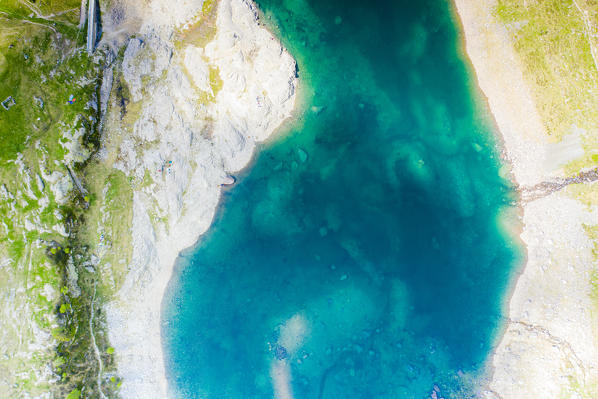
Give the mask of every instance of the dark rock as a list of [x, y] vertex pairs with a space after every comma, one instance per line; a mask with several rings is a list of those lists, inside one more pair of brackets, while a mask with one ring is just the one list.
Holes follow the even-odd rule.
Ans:
[[277, 345], [275, 348], [275, 356], [277, 360], [282, 360], [288, 357], [288, 353], [285, 347], [281, 346], [282, 345]]

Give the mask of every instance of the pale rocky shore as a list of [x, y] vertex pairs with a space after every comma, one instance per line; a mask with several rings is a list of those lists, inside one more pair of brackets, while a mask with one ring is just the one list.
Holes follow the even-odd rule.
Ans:
[[[592, 251], [594, 244], [583, 227], [598, 224], [598, 208], [595, 203], [582, 203], [563, 189], [522, 203], [522, 216], [523, 228], [521, 239], [525, 246], [527, 257], [522, 273], [516, 281], [506, 311], [508, 317], [504, 334], [500, 337], [489, 365], [490, 377], [482, 396], [488, 399], [569, 398], [592, 398], [598, 396], [598, 350], [596, 306], [591, 297], [591, 280], [597, 266]], [[518, 59], [506, 29], [494, 19], [492, 11], [496, 4], [496, 0], [455, 0], [456, 10], [462, 23], [467, 53], [474, 67], [479, 85], [486, 97], [503, 139], [505, 155], [512, 168], [512, 175], [522, 192], [538, 184], [565, 176], [562, 166], [580, 153], [575, 146], [564, 147], [550, 143], [526, 82]], [[590, 183], [594, 190], [597, 183]]]
[[133, 255], [123, 284], [116, 298], [106, 306], [110, 343], [114, 346], [119, 375], [122, 379], [121, 394], [123, 398], [166, 398], [168, 394], [161, 340], [161, 302], [176, 259], [182, 250], [193, 245], [211, 224], [223, 186], [234, 182], [232, 175], [245, 167], [250, 161], [258, 143], [268, 138], [293, 113], [297, 82], [295, 60], [259, 21], [256, 6], [249, 0], [219, 0], [215, 22], [215, 36], [207, 45], [175, 44], [176, 32], [183, 32], [201, 22], [202, 1], [181, 1], [174, 8], [171, 1], [154, 0], [137, 8], [129, 5], [123, 9], [135, 18], [140, 31], [126, 46], [122, 63], [122, 76], [130, 93], [130, 100], [138, 109], [131, 135], [119, 133], [118, 103], [112, 104], [106, 118], [106, 134], [119, 137], [115, 166], [135, 181], [144, 182], [133, 193], [132, 245]]

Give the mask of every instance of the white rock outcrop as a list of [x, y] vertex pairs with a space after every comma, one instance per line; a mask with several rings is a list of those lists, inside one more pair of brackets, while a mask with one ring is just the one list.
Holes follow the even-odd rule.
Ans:
[[524, 272], [519, 278], [509, 305], [509, 318], [505, 332], [492, 359], [493, 373], [485, 399], [495, 399], [495, 393], [500, 397], [517, 399], [534, 398], [583, 397], [576, 394], [584, 393], [593, 398], [592, 389], [598, 379], [598, 347], [595, 343], [591, 279], [593, 269], [596, 265], [592, 255], [593, 244], [588, 238], [582, 225], [598, 225], [598, 209], [592, 209], [562, 193], [555, 193], [549, 196], [527, 204], [524, 210], [524, 229], [522, 238], [527, 248], [527, 261]]
[[[124, 379], [120, 394], [125, 398], [168, 397], [160, 332], [161, 301], [175, 261], [180, 251], [194, 244], [210, 225], [219, 201], [221, 186], [230, 183], [230, 174], [238, 171], [248, 164], [259, 141], [265, 140], [290, 116], [294, 106], [297, 81], [295, 61], [274, 37], [258, 23], [256, 9], [252, 2], [241, 0], [221, 0], [218, 5], [216, 37], [204, 49], [190, 45], [177, 51], [173, 42], [173, 29], [201, 11], [201, 2], [184, 2], [184, 7], [165, 7], [166, 1], [156, 0], [149, 3], [148, 9], [168, 15], [161, 19], [148, 17], [139, 36], [129, 41], [123, 60], [123, 76], [129, 88], [132, 102], [141, 102], [141, 110], [133, 128], [133, 134], [123, 139], [115, 166], [141, 182], [149, 172], [152, 183], [135, 191], [132, 227], [133, 255], [124, 284], [114, 301], [107, 306], [110, 342], [115, 347], [120, 376]], [[219, 78], [214, 86], [214, 74]]]

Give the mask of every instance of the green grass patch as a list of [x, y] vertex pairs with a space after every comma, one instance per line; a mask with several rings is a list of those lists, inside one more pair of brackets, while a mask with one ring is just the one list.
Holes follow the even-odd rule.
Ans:
[[102, 263], [111, 265], [108, 271], [110, 275], [102, 276], [101, 290], [106, 296], [114, 293], [120, 286], [124, 280], [127, 265], [132, 255], [130, 230], [132, 223], [132, 215], [133, 191], [128, 178], [123, 172], [101, 164], [92, 164], [93, 175], [88, 176], [88, 188], [99, 200], [91, 203], [86, 214], [86, 222], [80, 233], [81, 240], [88, 243], [90, 250], [102, 254]]
[[556, 142], [571, 131], [574, 126], [584, 129], [591, 135], [598, 129], [598, 74], [591, 55], [589, 40], [585, 33], [584, 21], [571, 0], [550, 0], [521, 2], [521, 0], [499, 0], [495, 12], [498, 19], [506, 25], [514, 38], [514, 46], [523, 61], [525, 76], [530, 84], [537, 106], [548, 132]]
[[79, 399], [81, 395], [81, 391], [79, 389], [75, 389], [69, 393], [66, 397], [65, 399]]
[[220, 72], [218, 67], [215, 67], [210, 65], [209, 68], [209, 78], [210, 84], [212, 91], [212, 97], [215, 98], [222, 88], [223, 86], [223, 82], [220, 76]]
[[[0, 200], [0, 220], [9, 231], [0, 236], [0, 255], [12, 258], [11, 266], [14, 270], [3, 278], [2, 287], [10, 289], [26, 289], [26, 298], [20, 298], [16, 306], [28, 306], [22, 325], [10, 326], [20, 333], [14, 343], [20, 345], [30, 339], [28, 325], [32, 321], [53, 336], [57, 343], [55, 355], [41, 351], [19, 360], [0, 359], [0, 380], [9, 382], [8, 395], [16, 397], [36, 396], [45, 391], [56, 397], [79, 398], [83, 386], [87, 397], [93, 397], [97, 391], [97, 362], [90, 343], [89, 319], [96, 275], [84, 267], [90, 255], [85, 244], [78, 235], [84, 220], [87, 200], [74, 195], [67, 205], [57, 205], [47, 181], [43, 192], [36, 182], [36, 174], [58, 172], [67, 175], [64, 165], [66, 133], [83, 128], [85, 132], [82, 143], [91, 153], [97, 148], [96, 129], [97, 112], [88, 104], [97, 97], [100, 68], [81, 45], [86, 35], [76, 29], [81, 1], [61, 0], [46, 0], [39, 2], [5, 0], [0, 6], [0, 102], [11, 95], [15, 103], [8, 111], [0, 107], [0, 181], [11, 197]], [[50, 364], [60, 380], [51, 386], [38, 381], [33, 370], [43, 368]], [[71, 291], [65, 266], [70, 257], [78, 274], [76, 282], [81, 291], [80, 297]], [[67, 226], [71, 236], [66, 238], [51, 230], [58, 224]], [[85, 182], [85, 164], [70, 166]], [[96, 340], [102, 349], [108, 346], [104, 334], [96, 334]], [[94, 329], [101, 332], [102, 314], [96, 313]], [[5, 364], [15, 364], [9, 369], [15, 374], [8, 377], [2, 374]], [[41, 229], [27, 231], [25, 221]], [[23, 161], [24, 170], [12, 161], [18, 157]], [[107, 371], [114, 366], [105, 354]], [[101, 299], [98, 295], [96, 309], [101, 309]], [[26, 184], [27, 176], [31, 182], [30, 186]], [[6, 392], [0, 388], [0, 397]]]
[[[592, 251], [594, 259], [598, 261], [598, 225], [588, 225], [584, 224], [583, 226], [586, 233], [590, 239], [593, 243], [593, 247]], [[594, 271], [591, 278], [592, 290], [592, 299], [594, 303], [595, 307], [596, 317], [598, 317], [598, 271]]]
[[[8, 110], [0, 108], [0, 160], [14, 159], [17, 154], [26, 150], [35, 151], [29, 143], [40, 140], [52, 159], [62, 160], [65, 151], [60, 142], [64, 130], [77, 127], [77, 120], [83, 115], [90, 114], [86, 104], [96, 92], [98, 68], [81, 48], [77, 48], [74, 43], [64, 36], [59, 37], [51, 32], [40, 28], [29, 28], [28, 33], [32, 35], [28, 41], [16, 41], [0, 49], [3, 54], [6, 66], [0, 77], [0, 101], [12, 96], [16, 104]], [[72, 95], [75, 100], [72, 104], [68, 102]]]
[[179, 32], [179, 37], [177, 43], [177, 48], [183, 48], [187, 45], [191, 44], [203, 48], [214, 39], [217, 31], [216, 20], [219, 0], [206, 0], [203, 2], [201, 15], [196, 23], [192, 25], [183, 31]]

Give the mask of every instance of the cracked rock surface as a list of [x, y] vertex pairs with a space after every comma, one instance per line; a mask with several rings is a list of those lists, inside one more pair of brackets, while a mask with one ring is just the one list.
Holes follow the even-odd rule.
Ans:
[[[221, 187], [231, 182], [231, 175], [245, 167], [253, 156], [257, 143], [266, 139], [290, 116], [295, 104], [296, 72], [295, 61], [275, 37], [258, 23], [258, 12], [253, 2], [242, 0], [219, 0], [216, 18], [216, 32], [213, 40], [203, 47], [191, 43], [175, 46], [176, 35], [187, 18], [193, 22], [202, 9], [202, 1], [183, 1], [187, 14], [165, 13], [176, 19], [160, 18], [150, 13], [142, 25], [141, 32], [128, 42], [122, 64], [122, 76], [130, 94], [127, 120], [132, 120], [132, 134], [122, 134], [124, 124], [118, 102], [112, 105], [106, 124], [106, 134], [120, 137], [115, 167], [137, 182], [145, 181], [133, 192], [132, 257], [124, 283], [117, 296], [107, 307], [110, 341], [114, 348], [123, 383], [120, 392], [123, 398], [168, 397], [162, 351], [160, 318], [162, 297], [176, 259], [180, 251], [194, 244], [210, 225], [219, 200]], [[153, 0], [146, 9], [158, 13], [168, 4], [162, 0]]]

